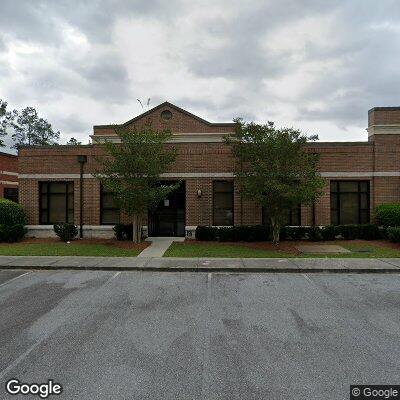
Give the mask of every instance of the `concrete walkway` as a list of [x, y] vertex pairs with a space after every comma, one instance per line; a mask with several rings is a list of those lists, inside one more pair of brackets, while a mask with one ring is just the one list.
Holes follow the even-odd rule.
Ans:
[[144, 241], [151, 242], [151, 245], [142, 251], [138, 256], [139, 257], [149, 258], [150, 257], [162, 257], [171, 244], [178, 241], [182, 242], [186, 239], [183, 237], [149, 237]]
[[81, 257], [69, 256], [65, 257], [35, 256], [0, 256], [0, 269], [33, 269], [60, 270], [64, 269], [83, 270], [108, 270], [127, 271], [131, 270], [152, 271], [164, 271], [183, 272], [187, 271], [212, 272], [309, 272], [334, 272], [379, 273], [400, 273], [400, 258], [365, 259], [345, 258], [235, 258], [184, 258], [140, 257]]

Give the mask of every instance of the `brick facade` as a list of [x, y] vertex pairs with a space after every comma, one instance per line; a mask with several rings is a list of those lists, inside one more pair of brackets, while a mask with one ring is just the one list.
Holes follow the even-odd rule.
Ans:
[[17, 156], [6, 153], [0, 152], [0, 197], [4, 197], [5, 193], [5, 189], [10, 188], [14, 189], [18, 188], [18, 181]]
[[[364, 142], [316, 142], [308, 145], [308, 151], [320, 154], [320, 172], [327, 181], [324, 194], [314, 207], [301, 206], [301, 224], [306, 225], [323, 225], [331, 223], [331, 207], [330, 180], [365, 180], [369, 182], [370, 188], [369, 206], [371, 211], [377, 204], [400, 201], [400, 108], [376, 108], [371, 110], [368, 115], [369, 140]], [[177, 152], [177, 159], [166, 174], [166, 180], [185, 180], [186, 187], [185, 226], [212, 225], [213, 219], [213, 180], [233, 180], [234, 160], [229, 147], [223, 142], [222, 135], [233, 131], [234, 127], [232, 123], [213, 124], [203, 120], [169, 103], [164, 103], [122, 125], [139, 127], [149, 120], [156, 129], [168, 128], [174, 133], [173, 140], [166, 146], [173, 146]], [[95, 157], [102, 154], [101, 138], [118, 140], [112, 125], [94, 125], [93, 144], [84, 146], [63, 146], [20, 149], [18, 165], [20, 177], [20, 201], [26, 209], [30, 225], [39, 225], [39, 181], [59, 181], [68, 180], [74, 182], [74, 223], [79, 224], [79, 165], [77, 161], [77, 155], [87, 155], [87, 162], [84, 167], [84, 224], [90, 226], [100, 226], [100, 186], [98, 181], [90, 175], [97, 170]], [[252, 201], [242, 199], [235, 184], [233, 205], [234, 225], [261, 224], [262, 209]], [[164, 121], [160, 114], [164, 111], [171, 111], [172, 118]], [[122, 216], [122, 222], [129, 222], [129, 218]], [[200, 197], [196, 194], [199, 189], [202, 193]], [[381, 130], [391, 128], [389, 133]]]

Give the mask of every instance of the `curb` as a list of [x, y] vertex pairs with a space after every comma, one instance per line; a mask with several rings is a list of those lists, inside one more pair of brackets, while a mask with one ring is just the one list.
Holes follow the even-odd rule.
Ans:
[[296, 274], [301, 273], [310, 273], [355, 274], [376, 274], [380, 273], [391, 274], [400, 274], [399, 268], [349, 268], [332, 268], [328, 269], [320, 268], [285, 268], [253, 267], [241, 268], [215, 267], [211, 268], [207, 267], [178, 267], [174, 268], [168, 267], [147, 267], [143, 266], [133, 267], [119, 267], [83, 266], [37, 266], [33, 265], [29, 266], [18, 266], [14, 265], [10, 266], [0, 266], [0, 270], [41, 270], [54, 271], [61, 270], [84, 271], [117, 271], [126, 272], [130, 271], [153, 272], [201, 272], [205, 273], [220, 272], [243, 273], [292, 273]]

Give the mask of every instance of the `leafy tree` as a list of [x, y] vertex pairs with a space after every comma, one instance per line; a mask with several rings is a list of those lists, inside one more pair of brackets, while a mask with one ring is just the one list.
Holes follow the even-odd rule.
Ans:
[[149, 209], [154, 208], [174, 190], [179, 186], [177, 185], [163, 185], [160, 181], [160, 174], [166, 171], [169, 166], [175, 159], [176, 155], [174, 150], [170, 150], [165, 147], [165, 143], [172, 134], [168, 131], [155, 131], [149, 123], [140, 129], [119, 127], [114, 128], [121, 140], [121, 144], [108, 141], [104, 144], [105, 155], [97, 158], [100, 168], [95, 175], [106, 189], [112, 192], [115, 200], [119, 206], [133, 221], [133, 242], [141, 242], [141, 231], [144, 219]]
[[[12, 122], [15, 117], [15, 115], [16, 111], [7, 111], [7, 107], [8, 103], [0, 99], [0, 137], [2, 137], [6, 136], [8, 132], [8, 128], [12, 126]], [[0, 147], [5, 147], [4, 141], [0, 138]]]
[[80, 145], [83, 143], [79, 141], [73, 137], [72, 136], [66, 144], [67, 145], [75, 146], [76, 145]]
[[46, 120], [39, 117], [37, 111], [32, 107], [27, 107], [20, 112], [17, 112], [15, 116], [15, 120], [12, 124], [15, 133], [11, 136], [15, 143], [12, 147], [17, 148], [23, 145], [51, 145], [56, 144], [60, 136], [60, 131], [55, 132], [52, 128], [51, 124]]
[[225, 139], [232, 147], [233, 153], [237, 158], [238, 162], [235, 174], [242, 196], [255, 201], [265, 209], [268, 214], [272, 230], [272, 241], [278, 244], [280, 228], [284, 220], [287, 210], [300, 204], [310, 205], [321, 195], [325, 182], [318, 173], [318, 155], [305, 151], [306, 142], [317, 140], [317, 136], [306, 137], [301, 131], [291, 128], [285, 128], [277, 129], [272, 121], [265, 124], [247, 123], [240, 119], [236, 119], [235, 134]]

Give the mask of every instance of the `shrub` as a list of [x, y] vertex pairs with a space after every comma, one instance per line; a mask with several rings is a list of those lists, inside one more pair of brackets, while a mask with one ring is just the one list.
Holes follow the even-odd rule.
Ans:
[[332, 225], [326, 225], [321, 228], [321, 232], [322, 240], [327, 241], [335, 240], [337, 232], [336, 227]]
[[133, 224], [116, 224], [113, 228], [116, 238], [116, 239], [121, 241], [124, 240], [133, 240]]
[[387, 236], [390, 241], [398, 243], [400, 242], [400, 227], [388, 227], [386, 233], [387, 231]]
[[27, 229], [21, 224], [16, 224], [14, 225], [0, 225], [0, 242], [15, 242], [23, 238], [26, 233], [27, 233]]
[[219, 227], [221, 228], [217, 228], [217, 237], [219, 241], [223, 242], [234, 241], [238, 241], [235, 236], [235, 228], [233, 227]]
[[306, 234], [308, 239], [314, 241], [320, 241], [323, 239], [322, 235], [322, 231], [320, 227], [316, 226], [311, 226], [313, 227], [308, 227], [306, 230]]
[[120, 241], [124, 240], [124, 225], [122, 224], [118, 224], [114, 226], [113, 229], [116, 239]]
[[214, 227], [198, 226], [196, 229], [195, 233], [195, 237], [197, 240], [210, 241], [215, 241], [217, 240], [217, 236], [218, 228]]
[[9, 200], [0, 198], [0, 225], [9, 225], [7, 226], [15, 225], [26, 225], [26, 216], [22, 206], [19, 204]]
[[392, 227], [396, 226], [400, 226], [400, 204], [383, 204], [375, 207], [375, 219], [377, 224], [386, 227], [392, 226]]
[[306, 228], [301, 226], [283, 226], [285, 227], [281, 227], [280, 235], [280, 239], [283, 240], [299, 240], [305, 238], [306, 232]]
[[340, 225], [336, 226], [336, 231], [338, 236], [339, 234], [343, 239], [347, 240], [351, 240], [355, 239], [359, 237], [359, 225], [349, 224], [347, 225]]
[[371, 224], [365, 224], [363, 225], [359, 225], [359, 229], [358, 236], [359, 239], [370, 240], [376, 240], [382, 238], [382, 236], [381, 231], [377, 225]]
[[240, 240], [245, 241], [251, 242], [258, 241], [266, 241], [270, 239], [270, 236], [271, 232], [269, 227], [264, 225], [257, 225], [255, 226], [249, 226], [239, 227], [241, 226], [236, 227], [241, 234], [240, 239]]
[[269, 240], [270, 236], [270, 231], [269, 227], [261, 225], [254, 226], [244, 226], [222, 227], [218, 228], [216, 227], [211, 227], [199, 226], [196, 228], [196, 232], [195, 236], [197, 240], [212, 241], [230, 241], [234, 242], [239, 241], [245, 241], [249, 242], [260, 241], [264, 241]]
[[76, 225], [67, 223], [62, 223], [60, 224], [55, 224], [53, 227], [56, 234], [61, 240], [65, 242], [69, 241], [73, 239], [77, 236], [78, 232], [78, 229]]

